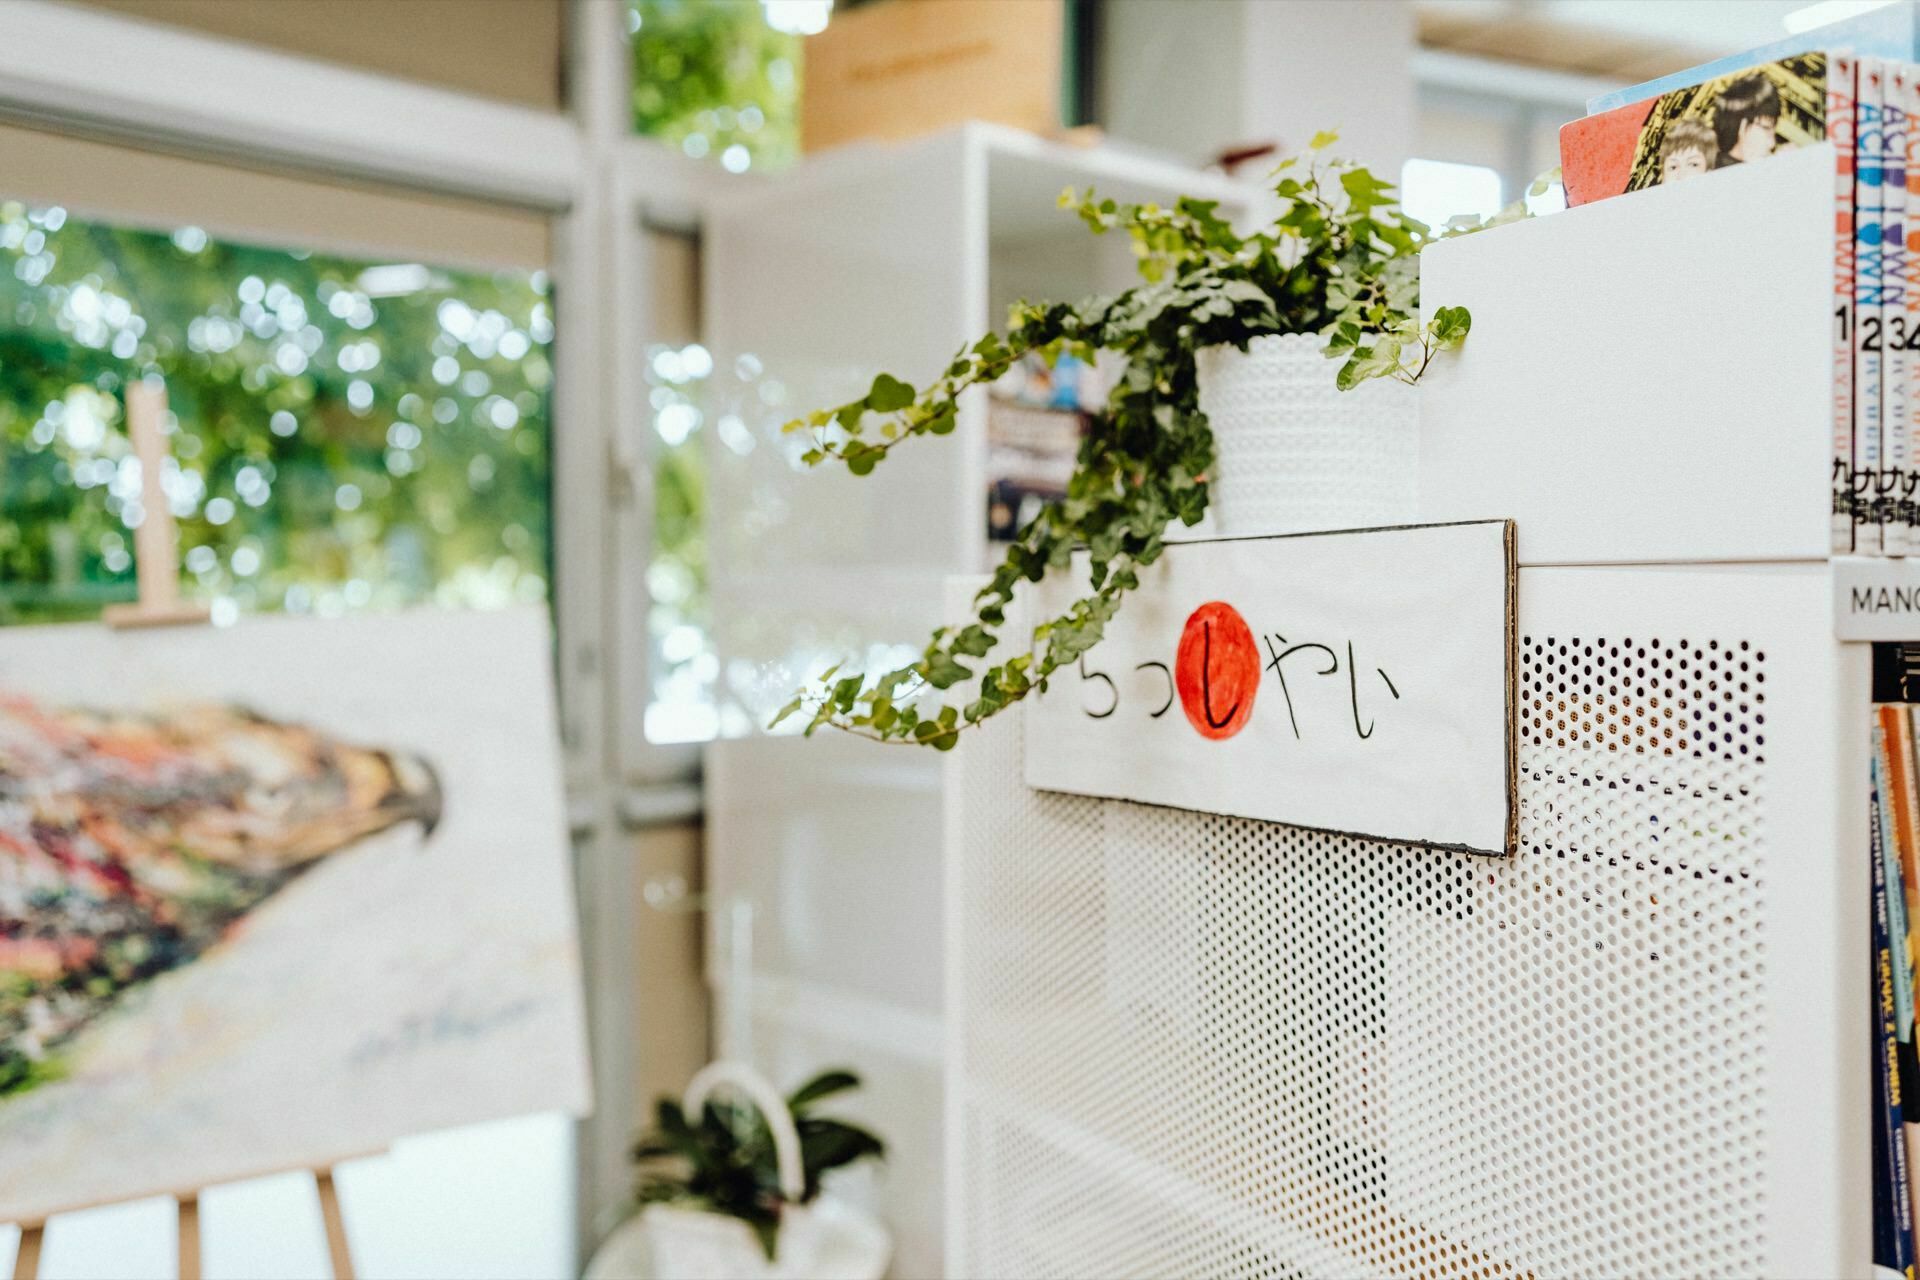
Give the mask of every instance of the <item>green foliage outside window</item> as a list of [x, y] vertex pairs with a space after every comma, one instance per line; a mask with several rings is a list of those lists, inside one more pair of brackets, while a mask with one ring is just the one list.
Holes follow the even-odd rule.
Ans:
[[712, 405], [713, 359], [704, 346], [656, 344], [646, 350], [646, 373], [657, 443], [654, 449], [652, 558], [647, 569], [648, 627], [652, 689], [644, 729], [651, 742], [703, 741], [716, 736], [718, 720], [712, 691], [720, 667], [710, 638], [711, 605], [706, 536], [707, 483], [703, 439]]
[[716, 159], [732, 172], [791, 164], [799, 155], [798, 105], [801, 38], [771, 27], [758, 0], [629, 0], [629, 17], [633, 62], [633, 104], [636, 131], [679, 146], [688, 156]]
[[166, 235], [81, 220], [59, 208], [0, 202], [0, 623], [86, 617], [133, 595], [132, 530], [146, 501], [121, 414], [126, 381], [159, 377], [168, 388], [172, 459], [164, 496], [179, 522], [184, 593], [215, 602], [216, 617], [258, 608], [330, 613], [424, 601], [481, 606], [545, 598], [549, 566], [549, 393], [552, 314], [542, 274], [461, 272], [221, 242], [190, 226]]

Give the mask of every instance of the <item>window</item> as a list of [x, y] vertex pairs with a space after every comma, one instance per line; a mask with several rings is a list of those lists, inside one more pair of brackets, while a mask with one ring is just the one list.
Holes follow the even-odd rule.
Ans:
[[212, 603], [217, 621], [259, 608], [330, 615], [352, 608], [427, 602], [480, 606], [546, 598], [550, 550], [548, 356], [554, 325], [543, 272], [461, 272], [408, 261], [371, 261], [224, 241], [190, 225], [163, 234], [79, 218], [60, 206], [0, 201], [0, 623], [94, 616], [104, 603], [133, 598], [131, 530], [143, 516], [139, 470], [121, 426], [122, 391], [128, 379], [161, 378], [169, 391], [172, 456], [164, 497], [179, 523], [184, 591]]
[[713, 691], [720, 664], [713, 645], [706, 553], [706, 478], [702, 432], [713, 428], [724, 438], [742, 429], [736, 416], [723, 416], [717, 424], [707, 423], [715, 361], [704, 346], [690, 341], [684, 345], [655, 344], [646, 351], [654, 441], [652, 558], [647, 570], [650, 695], [643, 728], [648, 741], [659, 744], [708, 741], [719, 731]]
[[825, 28], [832, 0], [765, 0], [760, 4], [723, 0], [629, 0], [628, 19], [633, 61], [633, 106], [636, 131], [678, 146], [691, 158], [715, 160], [730, 172], [789, 165], [799, 156], [800, 37]]
[[1490, 217], [1501, 209], [1504, 203], [1502, 178], [1496, 170], [1485, 166], [1413, 158], [1405, 163], [1401, 181], [1402, 207], [1408, 215], [1436, 230], [1444, 229], [1450, 219], [1459, 216]]

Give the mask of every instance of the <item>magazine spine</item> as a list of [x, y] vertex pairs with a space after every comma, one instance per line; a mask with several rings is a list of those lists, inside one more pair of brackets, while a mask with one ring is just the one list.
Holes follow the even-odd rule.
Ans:
[[1902, 1041], [1910, 1040], [1914, 1017], [1914, 976], [1912, 942], [1909, 927], [1914, 891], [1910, 884], [1896, 794], [1903, 780], [1894, 755], [1895, 745], [1886, 713], [1898, 710], [1885, 707], [1872, 732], [1877, 780], [1874, 819], [1878, 826], [1888, 892], [1888, 924], [1892, 948], [1893, 989], [1896, 1035]]
[[1884, 289], [1882, 246], [1882, 183], [1884, 67], [1880, 59], [1865, 58], [1859, 64], [1856, 106], [1855, 184], [1855, 281], [1856, 323], [1854, 329], [1854, 435], [1856, 450], [1851, 486], [1854, 499], [1854, 551], [1878, 556], [1882, 551], [1883, 514], [1873, 502], [1882, 463], [1880, 429], [1883, 400], [1882, 306]]
[[1890, 62], [1886, 69], [1882, 115], [1882, 339], [1884, 368], [1881, 425], [1881, 467], [1874, 482], [1874, 508], [1883, 516], [1883, 552], [1899, 557], [1909, 553], [1910, 524], [1899, 496], [1902, 477], [1910, 467], [1908, 421], [1910, 416], [1908, 303], [1909, 267], [1906, 245], [1907, 193], [1906, 160], [1910, 125], [1907, 108], [1910, 87], [1906, 65]]
[[1870, 826], [1873, 909], [1871, 941], [1873, 985], [1873, 1090], [1877, 1102], [1874, 1120], [1875, 1173], [1874, 1216], [1875, 1269], [1912, 1277], [1912, 1222], [1903, 1135], [1903, 1118], [1897, 1067], [1897, 1042], [1895, 1028], [1893, 945], [1889, 908], [1890, 898], [1880, 810], [1879, 762], [1876, 758], [1871, 767], [1872, 819]]
[[[1920, 790], [1916, 790], [1916, 758], [1912, 727], [1912, 707], [1903, 703], [1879, 707], [1879, 716], [1886, 745], [1888, 798], [1905, 910], [1908, 995], [1908, 1019], [1897, 1028], [1902, 1101], [1920, 1098], [1920, 1046], [1916, 1045], [1916, 1009], [1920, 1009], [1920, 931], [1913, 926], [1920, 920]], [[1909, 1179], [1910, 1211], [1916, 1230], [1916, 1264], [1920, 1266], [1920, 1107], [1910, 1103], [1902, 1108]]]
[[1855, 465], [1853, 336], [1855, 327], [1855, 262], [1854, 172], [1857, 60], [1849, 54], [1834, 54], [1829, 62], [1827, 88], [1827, 125], [1835, 160], [1834, 288], [1832, 398], [1832, 551], [1845, 554], [1855, 549], [1854, 499], [1850, 480]]
[[1904, 65], [1906, 131], [1904, 173], [1905, 216], [1903, 221], [1905, 276], [1904, 352], [1906, 367], [1906, 441], [1903, 468], [1896, 474], [1892, 497], [1907, 526], [1907, 554], [1920, 553], [1920, 65]]

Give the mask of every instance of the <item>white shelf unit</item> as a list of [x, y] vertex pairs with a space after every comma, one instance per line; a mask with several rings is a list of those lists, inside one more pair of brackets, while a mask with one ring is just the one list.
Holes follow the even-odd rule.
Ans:
[[[1182, 194], [1218, 199], [1229, 214], [1245, 211], [1251, 192], [1227, 180], [1108, 149], [1069, 146], [977, 123], [910, 144], [854, 146], [810, 160], [790, 175], [712, 201], [705, 214], [705, 327], [722, 377], [746, 354], [764, 371], [752, 382], [738, 380], [742, 432], [707, 430], [716, 644], [733, 693], [749, 710], [734, 727], [752, 730], [815, 670], [888, 644], [918, 647], [943, 615], [946, 577], [987, 566], [985, 401], [968, 404], [953, 438], [908, 447], [869, 477], [800, 472], [776, 429], [784, 419], [861, 394], [882, 369], [922, 383], [988, 328], [1003, 328], [1007, 304], [1018, 297], [1075, 299], [1125, 286], [1133, 277], [1132, 248], [1122, 235], [1096, 239], [1056, 202], [1062, 188], [1094, 186], [1117, 199], [1168, 202]], [[709, 890], [717, 902], [741, 897], [755, 904], [750, 1022], [753, 1054], [785, 1083], [818, 1066], [850, 1062], [869, 1079], [868, 1114], [896, 1151], [879, 1193], [897, 1237], [896, 1275], [936, 1275], [941, 1268], [941, 1056], [948, 1042], [943, 999], [940, 764], [927, 753], [823, 734], [809, 741], [756, 734], [712, 745], [707, 756]], [[718, 931], [710, 978], [723, 1005], [731, 998]]]
[[1825, 541], [1832, 154], [1822, 148], [1439, 245], [1423, 263], [1425, 304], [1470, 306], [1473, 336], [1421, 384], [1420, 504], [1424, 520], [1517, 516], [1520, 565], [1520, 851], [1511, 861], [1441, 854], [1255, 822], [1029, 791], [1021, 780], [1022, 724], [1007, 716], [948, 762], [949, 1274], [1864, 1276], [1870, 1252], [1866, 810], [1868, 652], [1832, 640]]

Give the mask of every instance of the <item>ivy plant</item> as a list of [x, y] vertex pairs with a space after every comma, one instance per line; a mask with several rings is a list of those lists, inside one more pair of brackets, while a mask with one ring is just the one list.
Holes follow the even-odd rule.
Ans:
[[[809, 435], [804, 461], [867, 476], [907, 441], [954, 432], [963, 395], [997, 379], [1031, 354], [1053, 361], [1066, 352], [1090, 363], [1101, 350], [1122, 358], [1125, 370], [1083, 439], [1065, 498], [1047, 503], [1017, 534], [975, 602], [976, 618], [964, 626], [936, 629], [917, 662], [874, 675], [830, 669], [779, 711], [772, 724], [803, 714], [808, 735], [825, 726], [879, 741], [952, 748], [962, 732], [1021, 700], [1093, 648], [1146, 567], [1160, 557], [1170, 525], [1193, 526], [1206, 512], [1217, 444], [1199, 404], [1196, 356], [1208, 346], [1246, 347], [1260, 336], [1295, 334], [1323, 335], [1343, 391], [1379, 377], [1414, 383], [1439, 353], [1459, 347], [1471, 327], [1466, 308], [1439, 307], [1424, 326], [1418, 318], [1418, 253], [1435, 235], [1398, 209], [1392, 186], [1358, 164], [1331, 155], [1335, 134], [1316, 134], [1305, 153], [1282, 161], [1272, 176], [1280, 211], [1271, 223], [1245, 235], [1235, 230], [1212, 201], [1182, 198], [1171, 207], [1120, 203], [1070, 189], [1060, 197], [1096, 235], [1122, 230], [1131, 237], [1141, 281], [1124, 292], [1079, 303], [1015, 304], [1005, 336], [990, 332], [958, 353], [939, 376], [921, 388], [883, 372], [857, 400], [789, 422], [784, 430]], [[997, 647], [1017, 587], [1067, 569], [1080, 546], [1090, 553], [1088, 590], [1064, 613], [1034, 627], [1024, 646], [981, 670], [980, 661]], [[978, 676], [967, 697], [948, 692]], [[1519, 205], [1492, 221], [1525, 216]]]

